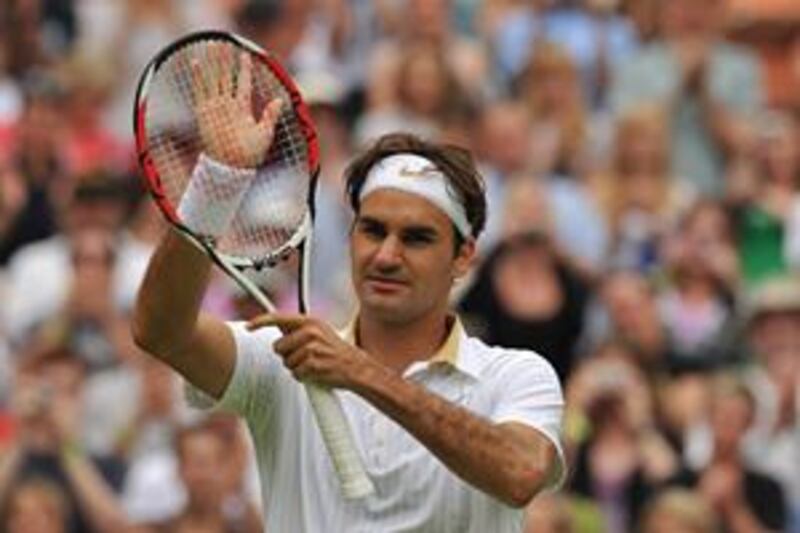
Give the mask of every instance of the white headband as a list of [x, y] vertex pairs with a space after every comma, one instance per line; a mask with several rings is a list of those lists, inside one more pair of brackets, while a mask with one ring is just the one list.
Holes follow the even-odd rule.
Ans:
[[433, 204], [444, 212], [450, 218], [462, 237], [469, 237], [472, 233], [471, 226], [468, 221], [464, 207], [449, 191], [445, 175], [428, 159], [420, 155], [408, 153], [390, 155], [377, 163], [370, 169], [358, 199], [362, 200], [368, 195], [376, 190], [386, 188], [396, 189], [420, 196]]

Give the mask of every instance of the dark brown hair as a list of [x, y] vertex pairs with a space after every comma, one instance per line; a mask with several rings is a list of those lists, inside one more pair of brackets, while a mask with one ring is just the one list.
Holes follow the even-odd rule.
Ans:
[[[416, 154], [429, 160], [445, 175], [449, 189], [464, 207], [467, 219], [472, 227], [472, 237], [477, 238], [484, 228], [486, 216], [486, 203], [484, 182], [476, 167], [471, 154], [468, 150], [452, 145], [430, 142], [411, 134], [401, 133], [393, 133], [382, 136], [350, 163], [345, 172], [346, 189], [345, 193], [354, 212], [358, 214], [360, 207], [360, 194], [369, 172], [375, 164], [392, 155], [404, 153]], [[461, 243], [462, 236], [455, 229], [456, 240]]]

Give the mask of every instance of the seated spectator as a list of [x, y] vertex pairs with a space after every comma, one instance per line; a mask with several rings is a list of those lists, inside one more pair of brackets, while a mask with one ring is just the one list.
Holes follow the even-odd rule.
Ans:
[[521, 73], [516, 83], [519, 98], [528, 107], [528, 118], [531, 124], [532, 134], [530, 148], [532, 152], [530, 157], [536, 173], [544, 176], [555, 175], [566, 177], [573, 177], [580, 174], [581, 158], [586, 150], [589, 131], [588, 115], [575, 65], [569, 55], [557, 45], [546, 43], [537, 47], [529, 62]]
[[680, 215], [688, 206], [694, 195], [689, 187], [676, 179], [670, 168], [669, 149], [670, 140], [663, 113], [656, 107], [643, 106], [629, 110], [617, 119], [610, 169], [591, 177], [590, 182], [610, 228], [612, 242], [609, 263], [613, 268], [634, 269], [650, 274], [661, 262], [659, 250], [662, 239], [675, 225]]
[[788, 522], [785, 496], [779, 484], [772, 478], [757, 472], [745, 462], [742, 452], [743, 438], [752, 424], [755, 408], [754, 398], [745, 386], [730, 376], [722, 375], [713, 383], [708, 423], [710, 431], [710, 456], [705, 466], [698, 470], [684, 469], [670, 482], [695, 488], [702, 497], [716, 512], [724, 528], [728, 531], [758, 531], [767, 530], [782, 531]]
[[746, 179], [748, 183], [740, 183], [736, 190], [729, 193], [729, 200], [734, 206], [735, 228], [743, 281], [751, 285], [785, 273], [800, 263], [800, 195], [797, 188], [800, 183], [800, 151], [798, 147], [800, 132], [791, 116], [775, 112], [757, 123], [755, 151], [750, 168], [743, 170], [750, 174]]
[[507, 222], [517, 225], [532, 217], [551, 218], [547, 230], [561, 249], [580, 263], [580, 269], [592, 274], [601, 269], [606, 254], [607, 232], [601, 213], [588, 188], [578, 180], [550, 179], [534, 170], [531, 152], [531, 127], [526, 117], [527, 111], [521, 103], [514, 101], [499, 101], [485, 107], [480, 121], [478, 151], [482, 174], [486, 183], [488, 211], [486, 228], [479, 247], [482, 254], [488, 251], [503, 237]]
[[[68, 308], [73, 281], [80, 283], [82, 276], [75, 281], [75, 260], [83, 258], [82, 254], [76, 254], [77, 246], [87, 245], [93, 253], [106, 244], [112, 246], [107, 252], [106, 262], [113, 259], [109, 290], [110, 306], [119, 314], [132, 307], [136, 288], [143, 275], [150, 252], [150, 247], [132, 239], [124, 230], [122, 223], [126, 208], [126, 191], [124, 183], [111, 176], [97, 175], [83, 179], [65, 201], [61, 217], [64, 233], [25, 247], [15, 254], [8, 267], [8, 297], [3, 306], [2, 313], [9, 337], [16, 343], [24, 343], [37, 328]], [[73, 294], [82, 303], [107, 295], [102, 291], [77, 287]], [[78, 271], [88, 275], [87, 283], [94, 284], [98, 279], [94, 276], [98, 269]], [[95, 262], [84, 266], [90, 267], [102, 265]], [[101, 316], [104, 311], [95, 309]]]
[[464, 314], [465, 324], [488, 343], [501, 345], [511, 348], [523, 348], [535, 350], [551, 362], [562, 380], [567, 379], [573, 364], [575, 344], [582, 325], [584, 309], [589, 290], [576, 272], [558, 256], [549, 238], [538, 232], [513, 235], [500, 243], [489, 255], [478, 271], [474, 282], [459, 304], [459, 310]]
[[66, 62], [62, 69], [62, 76], [66, 94], [64, 103], [65, 115], [63, 150], [66, 172], [70, 175], [83, 175], [99, 171], [123, 172], [133, 164], [133, 147], [125, 143], [103, 124], [102, 112], [109, 98], [113, 72], [100, 61], [83, 56], [75, 55]]
[[233, 450], [220, 433], [221, 427], [212, 423], [208, 423], [185, 428], [177, 435], [175, 446], [178, 459], [178, 472], [186, 490], [187, 499], [183, 510], [176, 516], [165, 522], [153, 526], [154, 532], [189, 533], [201, 529], [208, 532], [225, 533], [232, 531], [247, 533], [257, 533], [263, 530], [258, 516], [251, 502], [242, 499], [237, 492], [241, 487], [230, 487], [231, 479], [227, 474], [234, 459], [230, 454]]
[[479, 100], [494, 92], [494, 82], [483, 43], [455, 31], [451, 24], [455, 3], [451, 0], [410, 0], [400, 3], [381, 2], [376, 8], [383, 24], [384, 36], [373, 48], [367, 63], [367, 100], [370, 107], [377, 109], [392, 101], [398, 68], [405, 51], [417, 43], [426, 43], [440, 49], [455, 77], [469, 100]]
[[30, 72], [22, 85], [24, 97], [22, 112], [8, 134], [8, 138], [0, 147], [0, 158], [8, 165], [10, 174], [5, 177], [4, 181], [12, 178], [22, 184], [22, 192], [11, 198], [18, 205], [9, 204], [15, 211], [14, 215], [3, 214], [5, 228], [0, 237], [0, 264], [5, 264], [13, 253], [26, 244], [49, 237], [56, 231], [57, 199], [63, 194], [66, 178], [61, 141], [60, 114], [63, 101], [63, 90], [53, 77], [39, 72]]
[[[16, 416], [16, 435], [9, 450], [4, 453], [0, 461], [0, 508], [8, 509], [9, 504], [16, 513], [25, 511], [18, 508], [21, 503], [20, 484], [33, 479], [44, 479], [60, 488], [63, 493], [63, 513], [50, 512], [53, 520], [60, 520], [64, 531], [71, 532], [120, 530], [127, 522], [113, 491], [111, 481], [119, 483], [119, 477], [105, 467], [114, 466], [89, 456], [83, 447], [80, 431], [82, 416], [80, 403], [86, 367], [76, 355], [64, 348], [29, 355], [19, 367], [15, 383], [14, 412]], [[61, 506], [61, 496], [53, 496], [51, 504]]]
[[570, 381], [568, 391], [569, 419], [568, 427], [581, 422], [586, 426], [586, 434], [576, 444], [573, 476], [568, 488], [579, 495], [596, 501], [603, 515], [606, 530], [617, 532], [632, 531], [649, 496], [653, 494], [660, 483], [674, 475], [679, 463], [665, 440], [655, 429], [652, 392], [635, 359], [624, 345], [612, 342], [605, 345], [580, 365]]
[[592, 501], [569, 494], [561, 492], [540, 495], [526, 508], [524, 533], [603, 533], [605, 530], [602, 524], [603, 520], [599, 509]]
[[736, 317], [733, 310], [736, 285], [737, 264], [729, 217], [720, 204], [710, 201], [699, 201], [687, 212], [676, 234], [671, 235], [666, 245], [665, 270], [671, 283], [661, 291], [658, 300], [659, 308], [669, 336], [671, 365], [711, 366], [730, 361], [736, 358]]
[[67, 496], [63, 489], [55, 483], [44, 478], [31, 477], [18, 483], [9, 488], [6, 507], [0, 518], [0, 529], [8, 533], [68, 533], [69, 529], [69, 510]]
[[592, 351], [610, 338], [616, 338], [628, 345], [636, 357], [639, 366], [649, 374], [658, 371], [666, 358], [668, 349], [666, 332], [658, 311], [655, 288], [644, 276], [637, 272], [620, 270], [611, 272], [604, 277], [588, 310], [586, 325], [580, 342], [581, 352]]
[[580, 72], [582, 91], [593, 108], [605, 105], [605, 94], [610, 77], [610, 69], [634, 52], [637, 46], [637, 40], [632, 24], [617, 12], [618, 1], [583, 0], [575, 2], [538, 1], [525, 2], [516, 9], [509, 9], [494, 25], [494, 29], [487, 37], [493, 46], [501, 75], [508, 79], [518, 75], [531, 55], [536, 54], [537, 48], [547, 42], [555, 43], [567, 51]]
[[755, 411], [751, 429], [745, 441], [745, 454], [751, 465], [781, 482], [789, 503], [793, 519], [791, 531], [800, 527], [800, 463], [797, 459], [800, 429], [800, 335], [800, 282], [794, 277], [783, 277], [766, 282], [754, 292], [749, 303], [747, 332], [755, 357], [755, 364], [746, 372], [745, 379], [755, 400]]
[[725, 191], [724, 175], [728, 157], [742, 149], [744, 124], [759, 112], [762, 101], [762, 91], [757, 58], [748, 51], [725, 42], [722, 35], [723, 23], [726, 19], [726, 1], [671, 0], [659, 2], [662, 37], [620, 65], [615, 73], [611, 96], [612, 106], [617, 113], [643, 103], [652, 104], [669, 103], [667, 114], [672, 134], [672, 167], [678, 177], [689, 181], [701, 194], [720, 197]]
[[410, 44], [400, 53], [398, 65], [394, 80], [395, 95], [384, 107], [368, 109], [357, 124], [355, 136], [356, 144], [362, 146], [384, 134], [396, 131], [408, 131], [429, 138], [436, 136], [442, 127], [465, 103], [461, 103], [463, 91], [445, 55], [444, 49], [435, 45], [420, 42]]
[[708, 447], [706, 415], [711, 396], [710, 385], [713, 376], [707, 369], [686, 367], [664, 374], [656, 385], [656, 408], [659, 429], [675, 450], [681, 457], [683, 463], [692, 468], [702, 466], [707, 459]]
[[643, 533], [715, 533], [719, 531], [715, 514], [713, 510], [696, 492], [682, 489], [670, 489], [656, 495], [647, 505], [641, 518], [639, 531]]

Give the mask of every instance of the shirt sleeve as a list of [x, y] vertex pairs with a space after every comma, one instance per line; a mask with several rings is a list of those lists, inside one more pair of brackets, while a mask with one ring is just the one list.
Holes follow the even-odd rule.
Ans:
[[508, 363], [502, 371], [501, 385], [490, 419], [496, 423], [516, 422], [532, 427], [544, 435], [555, 447], [557, 454], [557, 460], [547, 484], [547, 488], [554, 489], [560, 486], [566, 474], [566, 466], [561, 437], [561, 432], [564, 401], [559, 379], [553, 368], [546, 360], [534, 354], [522, 352], [510, 355]]
[[273, 411], [277, 396], [276, 380], [283, 367], [281, 361], [273, 352], [272, 345], [281, 335], [277, 328], [263, 328], [256, 331], [248, 331], [243, 322], [227, 322], [233, 335], [236, 347], [235, 366], [230, 380], [221, 398], [217, 402], [190, 385], [186, 392], [187, 401], [194, 407], [230, 412], [249, 418], [256, 413], [262, 421]]

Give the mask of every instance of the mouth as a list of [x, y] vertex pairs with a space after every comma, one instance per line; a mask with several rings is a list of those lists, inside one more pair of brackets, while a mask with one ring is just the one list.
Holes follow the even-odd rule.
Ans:
[[384, 294], [394, 293], [404, 289], [409, 285], [406, 282], [398, 279], [378, 276], [367, 276], [365, 280], [367, 287], [375, 293]]

